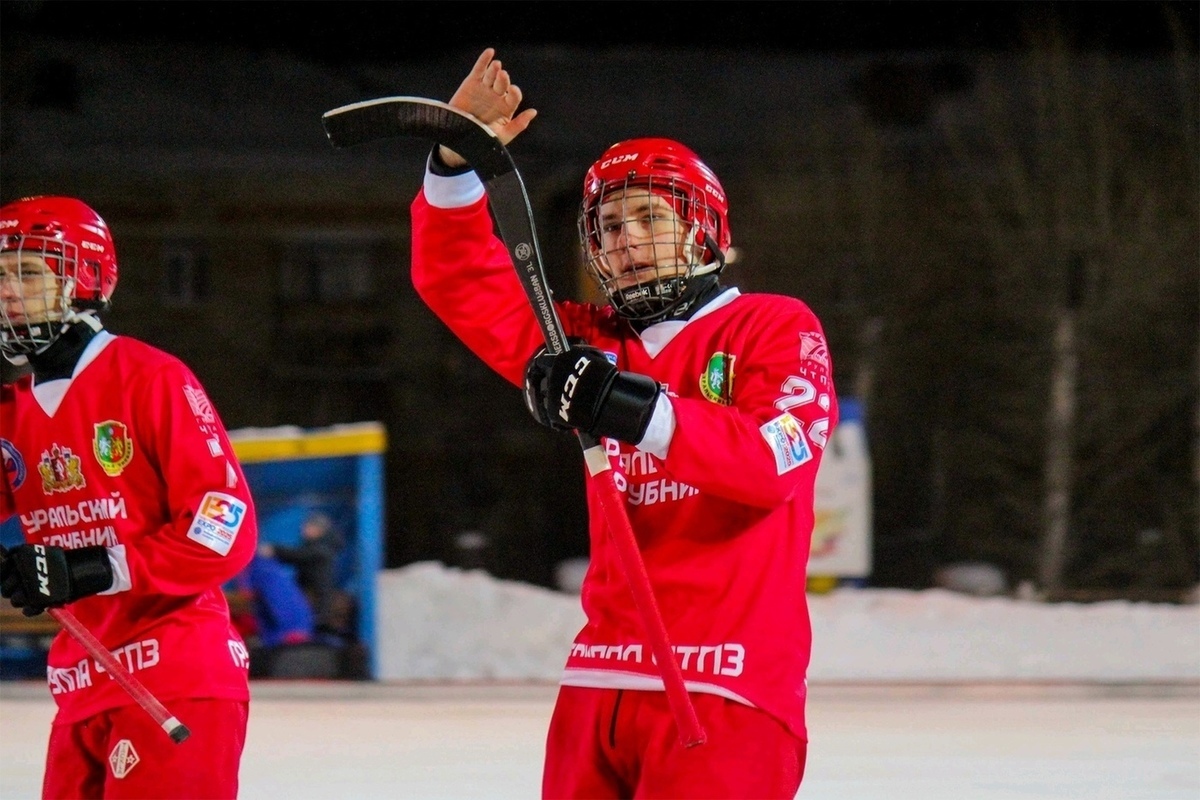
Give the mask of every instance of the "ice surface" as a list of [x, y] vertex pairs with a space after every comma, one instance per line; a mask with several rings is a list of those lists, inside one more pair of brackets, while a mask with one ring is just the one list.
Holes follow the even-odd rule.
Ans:
[[[802, 800], [1195, 800], [1200, 797], [1200, 607], [1123, 603], [1045, 605], [999, 598], [981, 599], [939, 591], [841, 590], [810, 598], [814, 629], [809, 711], [810, 753]], [[380, 661], [386, 680], [376, 683], [256, 682], [240, 796], [246, 800], [536, 798], [539, 794], [542, 748], [558, 675], [582, 615], [574, 596], [429, 563], [380, 573]], [[41, 683], [1, 683], [0, 688], [0, 800], [37, 798], [53, 704]]]
[[[812, 686], [808, 770], [798, 798], [805, 800], [1192, 800], [1200, 796], [1200, 692], [1193, 688], [1141, 690], [1092, 687], [963, 685], [957, 686]], [[243, 800], [360, 800], [410, 798], [433, 800], [528, 800], [539, 797], [542, 746], [554, 695], [554, 686], [475, 685], [465, 686], [325, 685], [257, 682], [241, 775]], [[42, 685], [0, 686], [0, 715], [6, 735], [0, 754], [0, 799], [38, 798], [44, 746], [41, 732], [48, 728], [53, 707]]]

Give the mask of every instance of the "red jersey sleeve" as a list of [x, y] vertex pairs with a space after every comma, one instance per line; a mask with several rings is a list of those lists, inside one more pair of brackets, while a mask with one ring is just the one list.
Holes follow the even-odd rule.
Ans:
[[460, 208], [438, 208], [429, 204], [422, 189], [412, 204], [412, 280], [418, 295], [435, 314], [472, 352], [508, 381], [519, 387], [523, 385], [524, 371], [529, 358], [544, 344], [544, 338], [506, 249], [495, 233], [486, 198]]
[[134, 593], [151, 592], [172, 595], [194, 595], [228, 582], [250, 562], [257, 547], [257, 521], [250, 491], [221, 421], [198, 380], [186, 366], [174, 359], [158, 365], [139, 388], [137, 435], [160, 483], [156, 486], [128, 487], [147, 503], [147, 494], [157, 494], [166, 522], [125, 550]]
[[677, 425], [663, 465], [672, 476], [708, 494], [767, 509], [786, 501], [799, 489], [811, 492], [826, 441], [837, 420], [837, 404], [828, 352], [819, 321], [800, 300], [770, 295], [739, 327], [737, 355], [728, 367], [731, 401], [727, 406], [694, 397], [671, 397]]

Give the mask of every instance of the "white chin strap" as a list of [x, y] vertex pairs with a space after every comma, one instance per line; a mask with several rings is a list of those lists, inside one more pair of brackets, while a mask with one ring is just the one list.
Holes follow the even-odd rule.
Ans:
[[78, 311], [74, 309], [69, 309], [63, 319], [63, 323], [60, 333], [65, 331], [68, 326], [72, 324], [79, 323], [85, 324], [98, 333], [104, 327], [93, 309]]

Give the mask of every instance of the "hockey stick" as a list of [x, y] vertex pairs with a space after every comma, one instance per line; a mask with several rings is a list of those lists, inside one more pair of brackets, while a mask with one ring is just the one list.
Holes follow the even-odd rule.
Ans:
[[57, 620], [84, 649], [121, 687], [170, 737], [177, 745], [190, 737], [190, 730], [167, 710], [159, 700], [117, 660], [104, 646], [71, 612], [64, 608], [49, 608], [46, 612]]
[[[567, 350], [567, 340], [546, 280], [531, 207], [525, 185], [510, 154], [488, 126], [440, 101], [416, 97], [388, 97], [343, 106], [324, 113], [322, 121], [331, 145], [340, 148], [395, 137], [419, 137], [444, 145], [462, 156], [482, 180], [496, 222], [544, 337], [548, 353], [557, 354]], [[688, 693], [629, 521], [604, 448], [595, 437], [577, 431], [590, 477], [596, 480], [601, 506], [655, 659], [661, 670], [665, 692], [676, 720], [680, 739], [685, 748], [705, 743], [705, 736]]]
[[[158, 699], [114, 657], [110, 651], [65, 607], [47, 608], [47, 613], [61, 625], [81, 646], [95, 662], [107, 672], [120, 686], [170, 737], [177, 744], [181, 743], [191, 735], [189, 729], [168, 711]], [[0, 561], [7, 555], [7, 551], [0, 546]]]

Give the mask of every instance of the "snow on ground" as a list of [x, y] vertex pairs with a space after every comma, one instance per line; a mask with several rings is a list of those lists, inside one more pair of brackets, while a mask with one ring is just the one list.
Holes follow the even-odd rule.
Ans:
[[[809, 597], [814, 641], [810, 681], [1039, 681], [1147, 682], [1200, 681], [1200, 606], [1120, 602], [1049, 604], [1001, 597], [979, 598], [942, 590], [912, 591], [847, 588]], [[379, 574], [379, 676], [387, 680], [446, 679], [556, 680], [583, 619], [577, 596], [526, 584], [499, 580], [481, 571], [463, 571], [427, 561]]]

